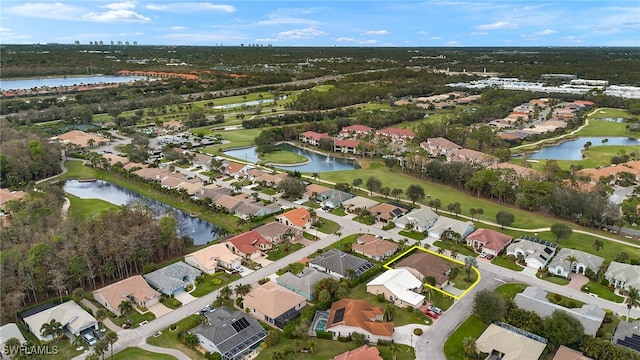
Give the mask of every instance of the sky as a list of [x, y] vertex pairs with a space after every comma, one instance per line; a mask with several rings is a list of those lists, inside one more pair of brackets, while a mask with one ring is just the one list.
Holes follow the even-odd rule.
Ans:
[[115, 42], [136, 41], [140, 45], [218, 45], [233, 46], [253, 44], [280, 46], [344, 46], [375, 47], [388, 46], [411, 47], [535, 46], [640, 46], [640, 0], [607, 1], [559, 0], [554, 2], [530, 0], [466, 1], [361, 1], [345, 0], [323, 1], [273, 1], [269, 0], [243, 1], [154, 0], [150, 1], [54, 0], [27, 1], [3, 0], [0, 4], [0, 44], [75, 43], [87, 44], [91, 41]]

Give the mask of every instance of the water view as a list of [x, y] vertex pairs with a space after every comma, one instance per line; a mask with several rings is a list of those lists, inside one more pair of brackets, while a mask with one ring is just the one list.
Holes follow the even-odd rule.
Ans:
[[[557, 145], [546, 147], [539, 151], [528, 155], [528, 159], [572, 160], [582, 160], [582, 155], [581, 150], [583, 150], [585, 143], [590, 142], [592, 147], [617, 145], [622, 146], [640, 146], [640, 142], [638, 139], [623, 137], [582, 137], [575, 140], [567, 141]], [[607, 139], [607, 144], [603, 143], [603, 139]], [[632, 148], [628, 152], [634, 151]]]
[[121, 83], [147, 79], [146, 77], [132, 76], [113, 76], [100, 75], [96, 76], [70, 77], [39, 78], [29, 79], [4, 80], [0, 81], [0, 90], [21, 90], [30, 89], [38, 87], [52, 87], [94, 84], [103, 83]]
[[[281, 144], [276, 147], [289, 151], [305, 157], [311, 161], [307, 164], [292, 166], [278, 166], [274, 165], [274, 167], [292, 171], [307, 172], [311, 173], [316, 172], [325, 172], [347, 170], [353, 170], [359, 168], [358, 164], [355, 160], [339, 158], [314, 152], [288, 144]], [[256, 163], [259, 161], [255, 146], [252, 147], [225, 151], [224, 154], [249, 162]]]
[[169, 212], [178, 220], [179, 228], [178, 230], [179, 236], [187, 236], [193, 239], [194, 245], [200, 245], [205, 244], [217, 237], [216, 231], [219, 228], [213, 224], [198, 218], [191, 217], [190, 215], [182, 211], [119, 186], [105, 181], [99, 180], [91, 182], [82, 182], [75, 180], [69, 180], [65, 182], [63, 190], [68, 193], [83, 199], [100, 199], [116, 205], [126, 205], [135, 200], [140, 200], [151, 207], [156, 214], [160, 215]]

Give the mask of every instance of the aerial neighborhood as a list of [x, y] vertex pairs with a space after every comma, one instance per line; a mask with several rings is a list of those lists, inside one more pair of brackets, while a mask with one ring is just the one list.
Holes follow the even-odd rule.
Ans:
[[[500, 60], [495, 72], [452, 70], [461, 61], [478, 68], [471, 52], [398, 52], [382, 48], [379, 56], [335, 49], [317, 57], [308, 49], [300, 53], [243, 45], [228, 53], [228, 61], [205, 66], [181, 47], [150, 50], [120, 62], [121, 51], [80, 52], [108, 58], [101, 66], [120, 77], [139, 77], [143, 80], [81, 90], [60, 86], [26, 91], [4, 91], [2, 170], [0, 197], [2, 309], [1, 358], [94, 359], [104, 358], [247, 359], [559, 359], [640, 359], [640, 205], [638, 187], [640, 179], [640, 104], [635, 87], [607, 96], [614, 70], [592, 72], [605, 80], [581, 79], [571, 74], [551, 74], [528, 53], [512, 52], [543, 73], [510, 77], [520, 63]], [[256, 66], [234, 64], [245, 51], [272, 63]], [[578, 55], [563, 49], [559, 69]], [[593, 50], [598, 61], [624, 55]], [[63, 118], [49, 119], [54, 113], [51, 96]], [[479, 50], [485, 60], [499, 55]]]

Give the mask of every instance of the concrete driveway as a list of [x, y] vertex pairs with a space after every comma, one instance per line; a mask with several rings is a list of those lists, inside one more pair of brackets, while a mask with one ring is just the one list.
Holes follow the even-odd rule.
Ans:
[[171, 312], [172, 310], [165, 306], [161, 303], [158, 303], [148, 307], [148, 310], [152, 312], [155, 315], [156, 319]]
[[193, 296], [188, 293], [188, 292], [183, 291], [179, 293], [174, 295], [174, 297], [178, 300], [184, 305], [196, 300], [196, 297]]
[[421, 337], [413, 334], [414, 329], [419, 328], [423, 330], [423, 335], [428, 331], [429, 327], [428, 325], [416, 324], [409, 324], [399, 327], [395, 327], [393, 337], [394, 342], [414, 347], [417, 343], [420, 338]]

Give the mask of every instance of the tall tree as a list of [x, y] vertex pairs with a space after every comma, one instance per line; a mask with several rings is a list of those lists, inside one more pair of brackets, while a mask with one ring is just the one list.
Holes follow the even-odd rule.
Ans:
[[630, 312], [633, 307], [639, 307], [640, 305], [640, 291], [634, 287], [630, 286], [628, 290], [627, 291], [627, 296], [625, 300], [625, 303], [628, 309], [627, 321], [630, 321]]
[[425, 198], [425, 194], [424, 190], [421, 186], [416, 184], [412, 184], [407, 188], [406, 193], [407, 198], [411, 200], [412, 201], [412, 205], [415, 205], [416, 200], [417, 201], [421, 201]]
[[505, 299], [497, 293], [486, 289], [478, 292], [474, 298], [473, 311], [485, 324], [489, 324], [495, 321], [503, 319], [507, 310], [507, 304]]
[[471, 281], [470, 275], [473, 268], [473, 267], [477, 267], [477, 261], [475, 257], [471, 256], [467, 256], [465, 259], [465, 268], [467, 275], [466, 281], [469, 282]]
[[52, 339], [57, 340], [60, 335], [62, 335], [63, 331], [63, 325], [55, 319], [51, 319], [51, 321], [47, 323], [43, 323], [40, 329], [40, 332], [43, 337], [52, 337]]
[[575, 317], [566, 312], [559, 310], [554, 310], [552, 314], [544, 318], [543, 323], [545, 336], [546, 336], [551, 344], [556, 348], [562, 345], [574, 344], [581, 340], [584, 335], [584, 327]]
[[556, 234], [556, 241], [564, 240], [568, 238], [572, 234], [572, 230], [568, 225], [561, 223], [556, 223], [551, 226], [551, 231], [555, 236]]
[[110, 331], [107, 331], [104, 337], [104, 340], [108, 343], [110, 347], [111, 357], [113, 357], [113, 344], [117, 342], [118, 340], [118, 336], [115, 332], [108, 330]]
[[595, 239], [592, 245], [592, 248], [597, 252], [599, 252], [604, 246], [604, 245], [603, 241], [599, 239]]
[[368, 178], [366, 183], [366, 187], [370, 192], [371, 196], [373, 192], [377, 192], [382, 186], [382, 185], [381, 181], [377, 178], [372, 176]]
[[499, 225], [503, 228], [506, 226], [510, 226], [515, 220], [515, 216], [511, 213], [503, 210], [501, 210], [497, 212], [496, 216], [496, 220]]

